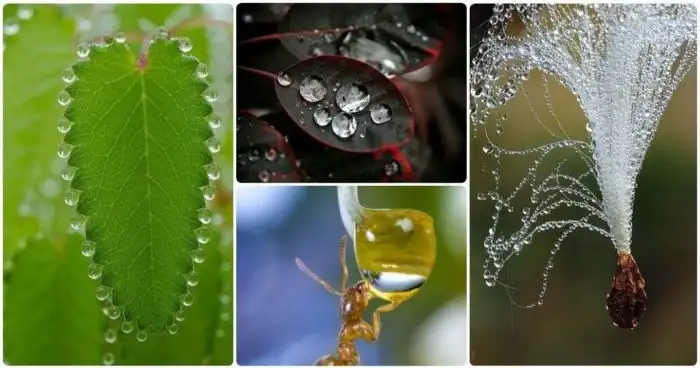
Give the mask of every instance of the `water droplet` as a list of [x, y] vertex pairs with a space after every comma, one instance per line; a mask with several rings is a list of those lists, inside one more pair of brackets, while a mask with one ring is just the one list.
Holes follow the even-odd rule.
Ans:
[[221, 338], [225, 336], [225, 334], [224, 330], [220, 329], [217, 329], [216, 332], [215, 331], [217, 337]]
[[155, 34], [155, 38], [158, 39], [164, 39], [168, 38], [168, 29], [165, 27], [160, 27], [156, 29]]
[[72, 218], [70, 224], [71, 227], [75, 230], [79, 230], [83, 229], [86, 225], [87, 221], [87, 216], [80, 214], [76, 213]]
[[192, 251], [192, 260], [196, 263], [200, 264], [204, 262], [206, 257], [205, 254], [204, 250], [200, 248], [196, 249], [197, 250]]
[[211, 153], [215, 153], [219, 152], [221, 148], [221, 144], [217, 137], [210, 137], [206, 142], [206, 144], [208, 148]]
[[186, 293], [182, 295], [181, 299], [182, 305], [188, 307], [193, 305], [194, 301], [194, 295], [188, 291]]
[[185, 311], [181, 309], [174, 313], [174, 316], [176, 320], [181, 322], [185, 320]]
[[178, 42], [178, 47], [181, 52], [187, 53], [191, 51], [193, 47], [192, 43], [189, 38], [181, 38]]
[[589, 123], [586, 123], [585, 127], [586, 131], [590, 133], [592, 132], [592, 128]]
[[336, 97], [336, 103], [340, 109], [347, 113], [356, 113], [361, 111], [366, 108], [370, 101], [370, 96], [366, 87], [358, 83], [349, 83], [341, 86], [338, 91]]
[[195, 232], [196, 238], [199, 244], [206, 244], [209, 240], [211, 236], [211, 231], [206, 227], [201, 227], [195, 230]]
[[218, 115], [214, 114], [213, 114], [208, 117], [208, 123], [211, 129], [216, 129], [220, 128], [222, 123], [222, 120]]
[[106, 365], [113, 365], [115, 360], [114, 359], [114, 354], [110, 352], [106, 352], [103, 357], [103, 364]]
[[121, 44], [126, 42], [126, 34], [123, 32], [119, 32], [115, 34], [114, 38], [117, 43]]
[[314, 103], [323, 100], [325, 96], [327, 91], [324, 80], [319, 77], [315, 76], [310, 76], [303, 79], [300, 85], [300, 93], [303, 99], [309, 102]]
[[206, 168], [207, 175], [210, 180], [215, 180], [219, 179], [221, 172], [220, 166], [216, 164], [212, 163], [212, 164], [205, 165], [205, 170]]
[[214, 103], [218, 98], [218, 94], [215, 89], [211, 88], [207, 88], [203, 94], [205, 100], [210, 103]]
[[174, 323], [167, 327], [168, 332], [172, 335], [175, 335], [178, 331], [178, 325]]
[[268, 161], [275, 161], [278, 157], [278, 153], [276, 149], [274, 148], [269, 148], [265, 153], [265, 159]]
[[105, 341], [106, 342], [110, 344], [116, 342], [117, 337], [117, 333], [115, 329], [110, 328], [106, 330], [104, 335]]
[[378, 104], [370, 108], [370, 114], [372, 121], [376, 124], [383, 124], [391, 120], [392, 112], [389, 106], [385, 104]]
[[76, 50], [77, 56], [81, 58], [85, 58], [89, 56], [90, 52], [90, 48], [88, 44], [84, 43], [82, 43], [77, 46]]
[[204, 199], [209, 201], [214, 199], [216, 192], [215, 187], [211, 185], [207, 185], [201, 188]]
[[76, 80], [76, 76], [71, 66], [62, 71], [62, 80], [66, 83], [71, 83]]
[[75, 206], [78, 202], [79, 201], [80, 193], [78, 190], [72, 189], [68, 189], [65, 193], [64, 197], [64, 201], [67, 205], [71, 206]]
[[187, 285], [192, 286], [196, 286], [199, 282], [199, 275], [194, 271], [193, 271], [186, 275], [186, 281]]
[[66, 106], [70, 104], [71, 102], [71, 97], [69, 93], [67, 91], [63, 90], [57, 95], [57, 99], [58, 103], [62, 106]]
[[345, 113], [338, 113], [332, 120], [332, 129], [335, 135], [341, 138], [347, 138], [353, 135], [357, 128], [357, 123], [355, 119], [351, 114]]
[[68, 158], [74, 146], [70, 144], [65, 142], [61, 142], [58, 146], [57, 151], [58, 156], [62, 158]]
[[108, 308], [108, 310], [107, 314], [110, 319], [114, 320], [118, 319], [121, 315], [121, 311], [119, 307], [115, 306], [112, 306]]
[[137, 333], [136, 337], [139, 342], [144, 342], [147, 340], [148, 336], [146, 330], [139, 330]]
[[27, 20], [33, 17], [34, 12], [33, 8], [23, 6], [18, 9], [17, 13], [17, 17], [22, 20]]
[[488, 287], [492, 287], [495, 286], [496, 282], [493, 278], [489, 278], [491, 279], [487, 279], [485, 282]]
[[220, 299], [220, 303], [225, 305], [229, 304], [230, 300], [230, 297], [228, 295], [224, 294], [225, 295], [221, 295], [219, 299]]
[[98, 264], [94, 263], [91, 263], [88, 268], [88, 277], [94, 280], [99, 279], [102, 275], [102, 266]]
[[81, 252], [83, 256], [88, 257], [92, 257], [95, 251], [95, 242], [89, 240], [85, 240], [82, 244]]
[[98, 300], [102, 301], [106, 300], [109, 296], [110, 292], [109, 288], [103, 285], [99, 285], [96, 292], [96, 296]]
[[399, 172], [400, 167], [398, 163], [395, 161], [385, 165], [385, 173], [387, 176], [391, 176]]
[[332, 119], [329, 110], [325, 108], [320, 108], [316, 110], [315, 109], [313, 116], [314, 121], [317, 125], [322, 127], [326, 126], [330, 123]]
[[227, 313], [223, 313], [220, 315], [220, 319], [225, 322], [229, 321], [230, 319], [230, 315]]
[[286, 87], [292, 84], [292, 79], [287, 73], [281, 72], [283, 73], [279, 73], [277, 77], [277, 82], [282, 86]]
[[205, 208], [202, 208], [198, 210], [198, 217], [199, 221], [203, 224], [208, 224], [211, 222], [212, 218], [212, 213], [209, 209]]
[[124, 333], [128, 334], [132, 332], [134, 328], [134, 326], [133, 322], [126, 320], [124, 320], [121, 325], [121, 329]]
[[20, 26], [17, 20], [15, 19], [10, 19], [6, 20], [3, 26], [3, 32], [5, 36], [11, 36], [15, 35], [19, 32], [20, 28]]
[[268, 170], [264, 169], [258, 173], [258, 179], [262, 182], [269, 182], [271, 177], [271, 174]]
[[416, 33], [416, 29], [414, 25], [408, 25], [406, 28], [406, 32], [410, 34], [412, 34]]
[[73, 123], [69, 119], [64, 116], [63, 116], [58, 119], [57, 124], [57, 128], [60, 133], [65, 134], [69, 132], [71, 128]]

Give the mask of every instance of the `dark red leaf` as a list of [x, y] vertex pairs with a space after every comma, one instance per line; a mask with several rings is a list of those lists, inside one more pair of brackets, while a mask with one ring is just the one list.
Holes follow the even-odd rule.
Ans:
[[294, 153], [283, 136], [266, 122], [249, 113], [239, 112], [237, 116], [236, 131], [237, 179], [241, 182], [301, 182], [301, 176]]
[[414, 123], [412, 113], [403, 94], [388, 78], [367, 64], [352, 59], [335, 56], [322, 56], [302, 61], [279, 73], [275, 86], [278, 98], [287, 113], [304, 131], [323, 144], [343, 151], [369, 153], [403, 145], [414, 135]]

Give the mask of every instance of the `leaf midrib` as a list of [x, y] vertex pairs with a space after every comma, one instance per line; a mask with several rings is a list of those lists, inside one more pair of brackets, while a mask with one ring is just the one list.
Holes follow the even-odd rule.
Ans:
[[153, 228], [152, 206], [151, 199], [151, 181], [149, 155], [149, 140], [147, 112], [146, 106], [147, 100], [146, 87], [144, 74], [144, 70], [140, 70], [139, 76], [142, 88], [142, 92], [141, 99], [143, 119], [144, 129], [144, 154], [146, 162], [146, 186], [147, 190], [148, 214], [149, 218], [148, 223], [148, 233], [149, 237], [148, 241], [149, 255], [149, 265], [151, 269], [151, 273], [148, 274], [151, 295], [152, 299], [155, 299], [155, 285], [153, 281], [154, 279], [152, 274], [154, 269], [153, 266], [155, 261], [154, 257], [152, 240], [153, 236], [152, 232]]

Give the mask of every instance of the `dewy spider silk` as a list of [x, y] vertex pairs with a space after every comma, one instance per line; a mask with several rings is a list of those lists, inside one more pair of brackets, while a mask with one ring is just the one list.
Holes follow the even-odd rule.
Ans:
[[[483, 243], [488, 255], [484, 265], [484, 278], [487, 286], [495, 286], [505, 263], [527, 246], [537, 241], [537, 234], [550, 231], [559, 234], [546, 264], [538, 301], [527, 307], [542, 303], [554, 257], [565, 239], [576, 229], [592, 230], [610, 239], [617, 252], [617, 269], [606, 305], [614, 324], [622, 328], [636, 328], [646, 307], [645, 282], [631, 253], [633, 204], [637, 177], [648, 149], [671, 96], [696, 61], [696, 7], [691, 5], [620, 4], [564, 5], [519, 5], [495, 5], [486, 38], [480, 43], [470, 71], [470, 115], [474, 136], [485, 142], [481, 149], [491, 164], [492, 188], [477, 195], [477, 199], [493, 201], [493, 222]], [[530, 148], [509, 148], [499, 142], [505, 131], [504, 121], [519, 118], [509, 118], [500, 110], [518, 95], [525, 99], [535, 119], [551, 139], [548, 143], [518, 142]], [[573, 94], [587, 121], [585, 138], [573, 139], [564, 129], [554, 110], [549, 86], [557, 84]], [[510, 192], [504, 190], [501, 178], [506, 158], [530, 159], [525, 175]], [[542, 77], [542, 88], [547, 104], [549, 126], [545, 125], [523, 88], [523, 82]], [[507, 213], [515, 212], [515, 199], [518, 195], [527, 197], [526, 204], [516, 212], [522, 214], [520, 227], [514, 231], [506, 231], [499, 220]], [[577, 210], [579, 216], [563, 216]], [[579, 166], [570, 166], [573, 161], [580, 161]]]

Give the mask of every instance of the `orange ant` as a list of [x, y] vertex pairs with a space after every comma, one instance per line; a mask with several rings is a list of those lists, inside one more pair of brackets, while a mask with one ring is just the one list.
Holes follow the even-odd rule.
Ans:
[[308, 268], [299, 258], [295, 259], [298, 267], [307, 275], [319, 283], [330, 292], [341, 297], [341, 314], [343, 321], [338, 337], [337, 356], [325, 355], [316, 361], [314, 365], [360, 365], [360, 358], [355, 346], [354, 340], [361, 339], [372, 342], [378, 339], [381, 326], [379, 313], [391, 311], [397, 308], [401, 301], [393, 301], [378, 308], [374, 311], [371, 325], [362, 318], [362, 314], [368, 306], [369, 302], [374, 296], [371, 292], [369, 282], [365, 280], [361, 280], [351, 287], [347, 289], [348, 271], [346, 260], [346, 249], [348, 236], [344, 235], [340, 243], [340, 258], [342, 269], [341, 289], [339, 292]]

